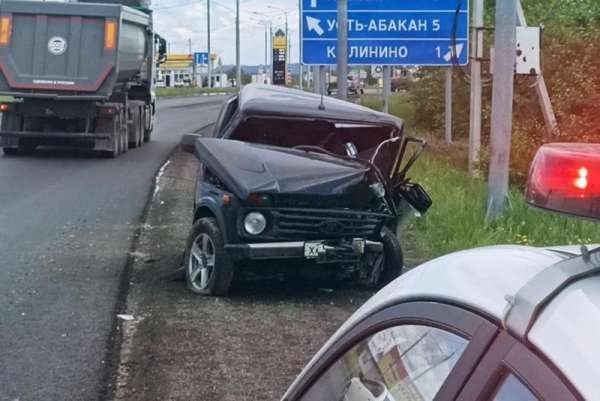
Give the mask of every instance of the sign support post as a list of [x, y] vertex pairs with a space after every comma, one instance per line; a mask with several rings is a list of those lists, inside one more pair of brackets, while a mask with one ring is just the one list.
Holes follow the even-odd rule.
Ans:
[[472, 57], [471, 64], [471, 80], [470, 113], [469, 158], [468, 166], [470, 175], [475, 176], [479, 175], [479, 168], [481, 148], [482, 112], [482, 64], [484, 41], [484, 0], [474, 0], [473, 9]]
[[337, 52], [336, 56], [337, 62], [337, 78], [338, 98], [342, 100], [347, 100], [347, 95], [348, 55], [348, 0], [337, 0], [337, 19], [338, 23], [337, 42]]
[[237, 88], [242, 89], [242, 73], [241, 66], [240, 43], [240, 0], [236, 0], [236, 80]]
[[211, 31], [210, 4], [210, 0], [207, 0], [207, 38], [208, 46], [207, 44], [208, 56], [208, 89], [212, 88], [212, 66], [211, 43]]
[[[299, 45], [299, 55], [298, 59], [299, 67], [299, 89], [302, 90], [304, 89], [304, 82], [302, 56], [302, 35], [300, 34], [298, 35]], [[303, 21], [302, 15], [300, 1], [299, 4], [299, 26], [301, 31], [302, 23], [302, 19]]]
[[445, 140], [446, 144], [452, 144], [453, 114], [453, 71], [452, 67], [446, 68], [445, 91]]
[[489, 195], [487, 206], [487, 219], [498, 218], [504, 211], [508, 198], [511, 142], [514, 92], [514, 81], [516, 38], [517, 0], [504, 0], [496, 3], [496, 34], [495, 43], [496, 55], [494, 63], [493, 93], [492, 100], [492, 124], [490, 148]]
[[391, 67], [387, 65], [383, 67], [383, 98], [384, 102], [383, 113], [389, 113], [390, 109], [390, 104], [391, 82]]

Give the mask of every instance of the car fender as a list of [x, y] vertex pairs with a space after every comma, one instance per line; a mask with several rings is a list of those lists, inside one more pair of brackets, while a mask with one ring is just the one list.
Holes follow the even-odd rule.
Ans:
[[194, 223], [199, 219], [205, 217], [214, 217], [221, 232], [225, 243], [229, 243], [228, 233], [227, 226], [225, 222], [225, 217], [223, 214], [222, 207], [217, 200], [213, 197], [207, 196], [203, 196], [199, 201], [195, 208], [194, 217]]

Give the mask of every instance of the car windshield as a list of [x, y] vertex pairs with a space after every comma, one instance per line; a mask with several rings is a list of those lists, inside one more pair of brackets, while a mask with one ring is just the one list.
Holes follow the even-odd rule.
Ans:
[[374, 163], [386, 176], [391, 173], [399, 147], [398, 143], [387, 143], [380, 147], [381, 144], [395, 136], [397, 131], [395, 127], [380, 125], [341, 123], [319, 120], [280, 119], [274, 118], [249, 118], [236, 129], [229, 138], [246, 142], [289, 148], [301, 148], [309, 151], [313, 147], [316, 152], [318, 148], [342, 157], [348, 157], [347, 144], [353, 144], [356, 149], [356, 157], [360, 160], [370, 162], [377, 153]]

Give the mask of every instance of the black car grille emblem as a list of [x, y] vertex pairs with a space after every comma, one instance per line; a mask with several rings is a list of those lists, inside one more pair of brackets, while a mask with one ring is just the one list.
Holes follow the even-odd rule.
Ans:
[[319, 228], [322, 233], [330, 235], [339, 234], [343, 231], [344, 227], [339, 221], [335, 220], [328, 220], [319, 224]]

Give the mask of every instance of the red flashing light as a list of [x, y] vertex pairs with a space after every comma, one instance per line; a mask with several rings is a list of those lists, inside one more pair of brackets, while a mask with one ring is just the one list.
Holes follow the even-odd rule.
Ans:
[[559, 212], [581, 216], [600, 219], [600, 144], [553, 144], [544, 146], [538, 151], [530, 172], [526, 196], [529, 203], [535, 206]]
[[4, 112], [9, 111], [10, 107], [10, 105], [6, 103], [2, 103], [1, 105], [0, 103], [0, 112]]

